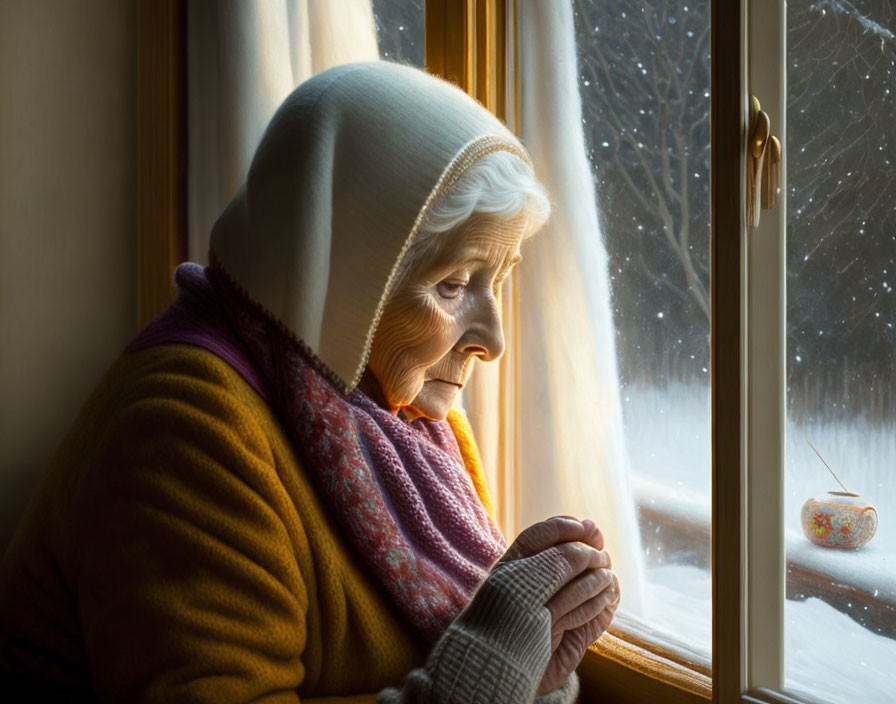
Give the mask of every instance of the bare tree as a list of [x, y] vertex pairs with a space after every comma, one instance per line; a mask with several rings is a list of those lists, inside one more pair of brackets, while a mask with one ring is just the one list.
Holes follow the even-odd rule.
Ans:
[[896, 119], [896, 3], [891, 0], [852, 3], [845, 0], [791, 3], [788, 15], [788, 278], [788, 344], [791, 414], [800, 418], [844, 419], [863, 415], [877, 421], [895, 421], [893, 373], [896, 362], [896, 197], [896, 144], [891, 137]]
[[[890, 379], [896, 363], [896, 142], [891, 137], [896, 119], [896, 0], [806, 0], [789, 3], [787, 71], [788, 91], [786, 148], [788, 163], [788, 348], [792, 411], [801, 418], [870, 414], [878, 420], [895, 420], [896, 390]], [[682, 0], [574, 0], [583, 112], [613, 282], [620, 364], [624, 379], [662, 383], [667, 375], [693, 380], [709, 366], [709, 2]]]
[[[709, 5], [703, 1], [689, 7], [678, 0], [575, 2], [584, 120], [588, 134], [605, 239], [611, 257], [620, 344], [623, 375], [659, 377], [668, 372], [681, 377], [702, 373], [708, 363], [709, 303]], [[670, 359], [678, 360], [667, 370], [656, 366], [669, 363]]]

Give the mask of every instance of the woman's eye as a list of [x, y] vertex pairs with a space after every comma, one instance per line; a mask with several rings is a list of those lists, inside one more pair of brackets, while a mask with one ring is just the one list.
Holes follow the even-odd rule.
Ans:
[[452, 299], [458, 297], [466, 286], [466, 282], [460, 281], [455, 281], [443, 280], [437, 284], [437, 289], [440, 296], [447, 299]]

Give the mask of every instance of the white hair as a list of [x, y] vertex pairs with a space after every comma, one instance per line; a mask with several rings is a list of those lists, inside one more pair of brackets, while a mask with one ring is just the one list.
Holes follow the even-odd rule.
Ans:
[[529, 166], [518, 155], [502, 150], [490, 153], [471, 166], [449, 190], [429, 208], [417, 236], [409, 247], [401, 263], [397, 279], [399, 286], [416, 266], [437, 244], [438, 236], [457, 227], [476, 214], [487, 214], [510, 221], [525, 212], [526, 222], [523, 236], [527, 237], [539, 230], [549, 216], [551, 208], [549, 199], [543, 187], [535, 178]]

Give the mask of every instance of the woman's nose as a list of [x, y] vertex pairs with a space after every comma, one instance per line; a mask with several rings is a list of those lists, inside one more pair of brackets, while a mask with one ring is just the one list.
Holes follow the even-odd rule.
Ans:
[[481, 303], [471, 310], [468, 327], [459, 342], [458, 351], [466, 355], [477, 355], [484, 361], [492, 361], [498, 359], [504, 351], [505, 343], [500, 313], [500, 304], [494, 295], [489, 294]]

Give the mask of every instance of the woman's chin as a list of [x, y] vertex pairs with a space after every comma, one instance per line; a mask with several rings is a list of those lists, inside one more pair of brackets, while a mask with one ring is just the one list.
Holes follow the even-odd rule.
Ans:
[[420, 417], [424, 417], [438, 421], [444, 420], [452, 406], [459, 390], [457, 385], [438, 380], [432, 380], [424, 383], [423, 387], [413, 401], [402, 409], [403, 416], [410, 421]]

